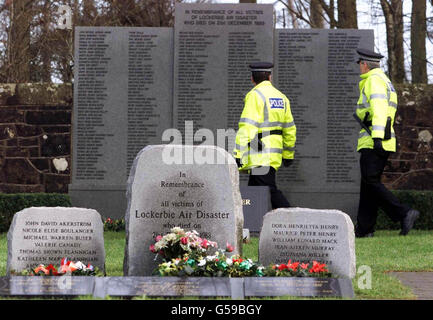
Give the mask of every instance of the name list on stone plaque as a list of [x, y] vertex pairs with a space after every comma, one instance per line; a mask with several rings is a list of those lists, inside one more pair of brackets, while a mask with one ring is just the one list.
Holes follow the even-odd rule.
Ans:
[[[174, 126], [184, 133], [185, 121], [193, 121], [194, 129], [205, 128], [209, 129], [216, 133], [216, 129], [232, 129], [237, 130], [239, 120], [244, 104], [243, 99], [247, 92], [251, 90], [253, 86], [250, 80], [249, 63], [256, 61], [272, 61], [273, 49], [273, 5], [241, 4], [221, 4], [217, 5], [203, 4], [176, 4], [174, 71]], [[229, 150], [234, 147], [234, 134], [231, 148], [229, 140]], [[192, 136], [184, 138], [192, 142]], [[225, 146], [218, 144], [221, 148]]]
[[279, 172], [278, 181], [287, 191], [306, 192], [359, 192], [359, 171], [358, 156], [356, 150], [359, 128], [352, 116], [358, 99], [359, 68], [356, 62], [357, 55], [356, 49], [361, 47], [373, 49], [374, 40], [373, 30], [296, 30], [276, 29], [274, 47], [275, 67], [274, 82], [279, 89], [288, 96], [297, 128], [297, 136], [295, 162], [289, 169], [283, 168]]
[[100, 185], [125, 186], [127, 177], [134, 158], [143, 147], [150, 144], [160, 144], [163, 131], [172, 125], [173, 34], [171, 28], [126, 28], [104, 27], [77, 27], [75, 38], [75, 73], [74, 96], [73, 133], [74, 144], [72, 184], [81, 186]]

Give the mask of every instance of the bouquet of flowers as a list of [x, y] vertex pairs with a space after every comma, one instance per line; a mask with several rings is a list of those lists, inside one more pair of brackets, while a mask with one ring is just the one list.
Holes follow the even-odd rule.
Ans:
[[89, 264], [85, 265], [81, 261], [73, 262], [67, 259], [66, 257], [61, 260], [60, 266], [57, 268], [50, 264], [47, 266], [41, 264], [35, 268], [28, 270], [23, 271], [20, 275], [33, 276], [61, 276], [65, 275], [78, 276], [95, 276], [99, 271], [98, 269]]
[[290, 259], [287, 264], [274, 264], [268, 267], [266, 271], [267, 276], [272, 276], [295, 277], [331, 277], [332, 275], [328, 270], [326, 264], [322, 264], [316, 261], [310, 263], [292, 262]]
[[213, 249], [217, 247], [217, 243], [204, 238], [200, 238], [198, 232], [194, 230], [186, 232], [182, 229], [178, 227], [175, 227], [170, 230], [171, 232], [163, 236], [159, 235], [155, 238], [155, 243], [149, 246], [150, 251], [161, 256], [167, 261], [182, 257], [186, 254], [196, 257], [205, 256]]
[[332, 277], [325, 264], [314, 261], [310, 263], [293, 262], [290, 260], [285, 264], [272, 264], [267, 267], [254, 262], [250, 259], [235, 255], [229, 257], [228, 254], [234, 250], [233, 246], [226, 242], [226, 249], [220, 249], [210, 255], [210, 249], [218, 247], [217, 243], [199, 237], [199, 235], [195, 230], [187, 232], [180, 228], [173, 228], [170, 233], [164, 236], [157, 236], [155, 244], [152, 244], [149, 249], [154, 253], [163, 257], [164, 261], [154, 271], [154, 275], [167, 276], [188, 276], [211, 277], [261, 277], [268, 276], [273, 277], [277, 276], [286, 277]]

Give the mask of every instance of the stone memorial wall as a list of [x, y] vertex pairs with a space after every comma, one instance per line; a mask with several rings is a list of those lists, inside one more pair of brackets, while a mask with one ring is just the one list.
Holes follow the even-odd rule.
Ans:
[[[185, 121], [193, 121], [194, 129], [206, 128], [211, 130], [216, 137], [217, 129], [237, 131], [239, 119], [243, 108], [243, 99], [245, 95], [251, 88], [249, 64], [255, 61], [271, 61], [273, 53], [273, 5], [229, 4], [220, 5], [208, 4], [193, 5], [187, 4], [176, 4], [174, 59], [174, 126], [183, 132]], [[234, 146], [234, 135], [232, 134], [228, 148], [232, 150]], [[225, 147], [225, 142], [218, 141], [218, 146]], [[186, 135], [185, 139], [192, 141], [192, 137]]]
[[294, 165], [289, 168], [281, 168], [277, 176], [277, 182], [293, 206], [320, 208], [333, 208], [348, 212], [353, 218], [357, 211], [360, 180], [358, 156], [356, 149], [359, 127], [352, 115], [355, 109], [358, 98], [359, 66], [355, 62], [357, 57], [356, 48], [363, 47], [373, 50], [374, 36], [372, 30], [331, 30], [319, 29], [307, 30], [279, 29], [275, 31], [274, 48], [274, 59], [275, 63], [274, 82], [277, 87], [288, 96], [297, 129], [296, 153]]
[[105, 267], [105, 254], [103, 234], [103, 224], [100, 214], [93, 209], [54, 207], [32, 207], [23, 210], [15, 214], [8, 233], [8, 250], [7, 273], [14, 271], [19, 272], [42, 264], [46, 265], [50, 264], [59, 265], [62, 258], [76, 261], [80, 261], [87, 265], [89, 263], [103, 271]]
[[[181, 133], [179, 144], [198, 144], [217, 145], [231, 153], [245, 95], [252, 87], [248, 65], [254, 61], [274, 61], [274, 85], [289, 97], [298, 131], [294, 165], [290, 169], [282, 168], [278, 174], [278, 184], [293, 206], [340, 209], [355, 217], [359, 191], [358, 155], [355, 150], [358, 128], [352, 116], [358, 95], [357, 88], [359, 73], [355, 50], [360, 46], [373, 49], [373, 31], [360, 30], [273, 30], [273, 5], [241, 4], [176, 4], [175, 30], [163, 28], [76, 28], [76, 77], [74, 94], [72, 183], [69, 188], [73, 205], [96, 208], [104, 217], [119, 218], [123, 216], [126, 206], [125, 192], [127, 176], [136, 153], [146, 145], [172, 142], [173, 135], [162, 136], [163, 129], [172, 128]], [[247, 175], [241, 174], [241, 183], [246, 185]]]
[[160, 144], [163, 131], [172, 127], [173, 30], [169, 28], [143, 28], [77, 27], [75, 37], [76, 57], [73, 123], [73, 158], [72, 183], [69, 188], [72, 202], [77, 206], [92, 207], [102, 212], [104, 216], [119, 217], [124, 214], [125, 202], [124, 196], [126, 180], [135, 157], [142, 147], [149, 144]]

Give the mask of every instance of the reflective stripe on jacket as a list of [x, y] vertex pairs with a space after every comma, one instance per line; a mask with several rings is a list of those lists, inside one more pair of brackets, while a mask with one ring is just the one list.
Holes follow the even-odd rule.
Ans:
[[[381, 141], [383, 148], [388, 151], [396, 152], [396, 142], [395, 133], [393, 127], [397, 106], [397, 94], [391, 82], [380, 68], [376, 68], [366, 73], [361, 75], [361, 80], [359, 84], [360, 96], [357, 104], [356, 111], [357, 116], [368, 123], [372, 134], [371, 137], [363, 128], [359, 133], [357, 151], [364, 148], [373, 149], [374, 145], [373, 138], [379, 138], [383, 139], [385, 135], [385, 129], [388, 117], [391, 117], [391, 139]], [[369, 113], [366, 118], [367, 111]]]
[[[293, 159], [296, 136], [296, 128], [290, 108], [290, 103], [287, 97], [273, 86], [270, 81], [264, 81], [257, 85], [246, 95], [244, 108], [239, 123], [239, 129], [236, 138], [236, 144], [233, 153], [235, 158], [241, 158], [243, 166], [239, 169], [244, 170], [260, 166], [271, 166], [277, 170], [281, 165], [282, 159]], [[258, 152], [257, 143], [253, 142], [259, 132], [264, 136], [261, 140], [264, 149]], [[266, 133], [275, 130], [282, 130], [282, 135], [276, 134], [268, 135]]]

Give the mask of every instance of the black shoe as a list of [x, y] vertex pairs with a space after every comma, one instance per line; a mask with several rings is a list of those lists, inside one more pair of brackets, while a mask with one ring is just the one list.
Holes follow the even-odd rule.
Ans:
[[406, 217], [402, 220], [401, 225], [402, 229], [401, 230], [400, 235], [407, 235], [409, 232], [413, 227], [415, 221], [418, 217], [420, 213], [416, 210], [414, 209], [412, 209], [407, 212]]
[[370, 233], [364, 234], [355, 233], [355, 237], [358, 238], [367, 238], [374, 237], [374, 232]]

